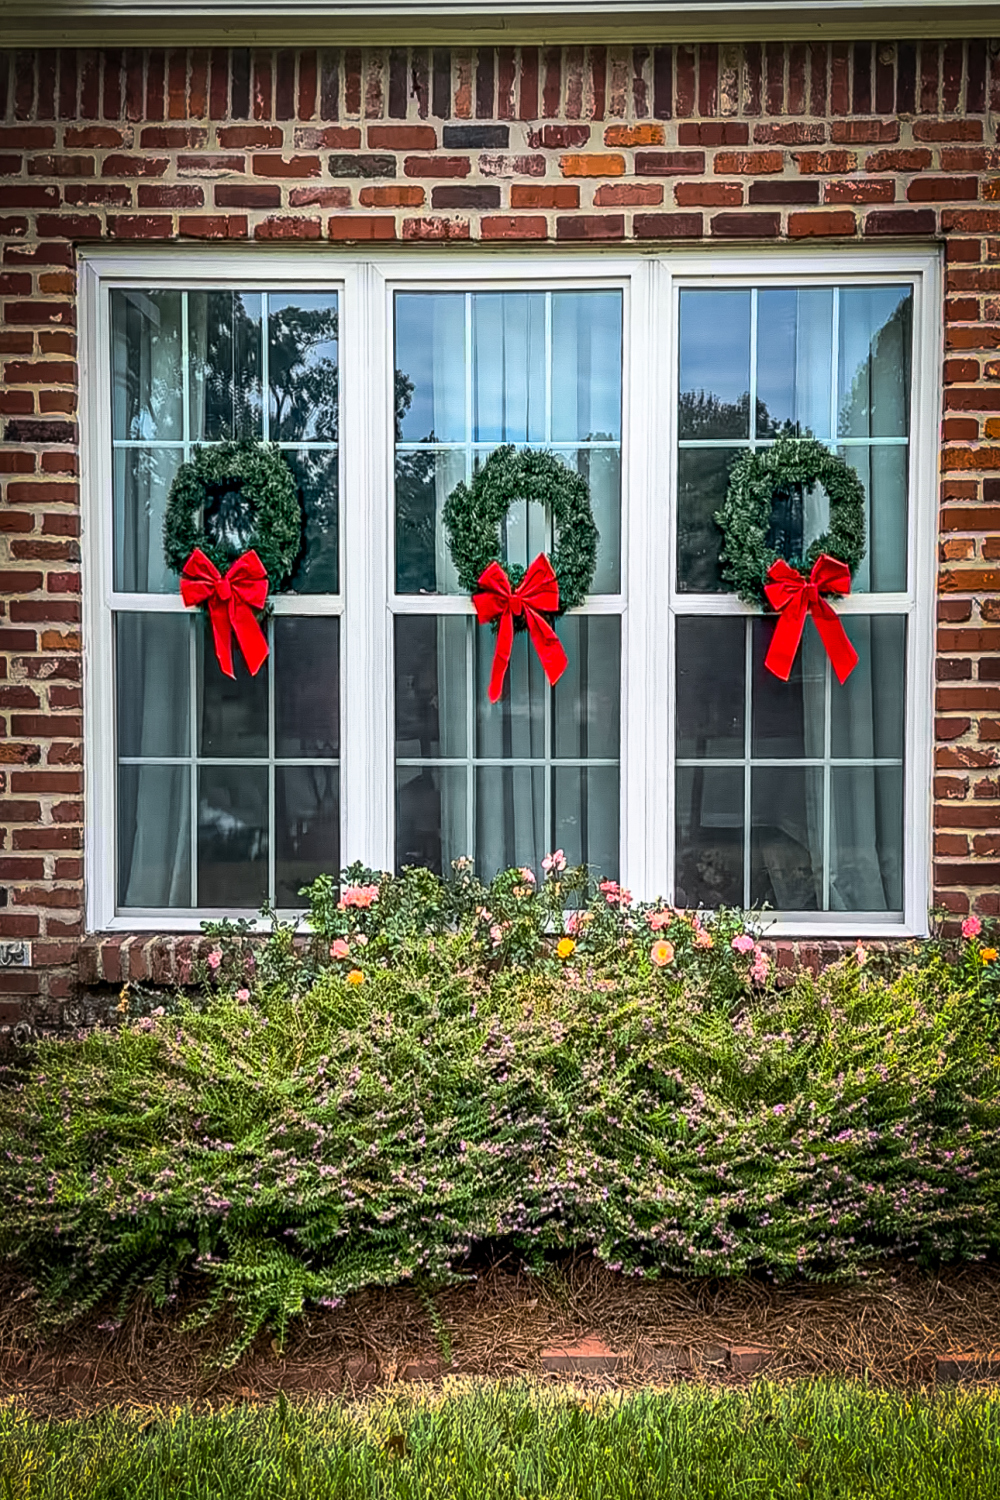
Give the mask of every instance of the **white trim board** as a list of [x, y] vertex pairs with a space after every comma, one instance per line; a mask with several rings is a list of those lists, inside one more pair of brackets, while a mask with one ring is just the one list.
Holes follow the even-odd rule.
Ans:
[[[770, 935], [790, 937], [900, 937], [925, 932], [930, 888], [932, 671], [937, 437], [942, 330], [940, 256], [924, 248], [877, 253], [851, 250], [570, 254], [523, 252], [468, 254], [313, 249], [307, 254], [234, 247], [232, 251], [93, 248], [81, 251], [81, 352], [88, 930], [197, 930], [199, 913], [115, 911], [115, 803], [112, 611], [124, 607], [177, 613], [176, 597], [119, 595], [111, 587], [111, 505], [108, 307], [111, 286], [300, 288], [340, 290], [342, 577], [339, 597], [305, 596], [277, 600], [277, 614], [338, 613], [342, 623], [342, 712], [340, 857], [386, 868], [393, 866], [393, 760], [391, 620], [393, 612], [469, 614], [471, 606], [463, 598], [394, 596], [390, 572], [392, 520], [391, 299], [394, 289], [620, 287], [624, 292], [622, 593], [589, 600], [584, 612], [617, 613], [622, 619], [621, 880], [638, 897], [671, 896], [673, 859], [674, 621], [684, 615], [750, 615], [735, 597], [679, 594], [673, 586], [676, 500], [674, 413], [677, 361], [676, 295], [681, 286], [913, 281], [914, 289], [908, 575], [904, 593], [848, 596], [843, 613], [877, 612], [908, 615], [905, 806], [905, 910], [900, 914], [789, 913], [770, 922]], [[670, 520], [661, 545], [663, 500]]]

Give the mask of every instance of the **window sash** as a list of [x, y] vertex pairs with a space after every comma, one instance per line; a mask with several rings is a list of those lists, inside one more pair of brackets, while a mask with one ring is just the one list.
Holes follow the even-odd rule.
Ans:
[[677, 299], [680, 286], [836, 284], [914, 280], [914, 323], [907, 588], [900, 594], [849, 595], [841, 612], [908, 614], [905, 816], [905, 916], [887, 924], [884, 914], [785, 914], [771, 924], [775, 935], [901, 935], [926, 931], [930, 847], [931, 679], [941, 298], [939, 256], [931, 252], [842, 251], [719, 253], [713, 249], [648, 255], [608, 252], [587, 259], [546, 250], [525, 255], [392, 255], [324, 249], [308, 254], [215, 251], [189, 260], [172, 250], [127, 252], [102, 245], [81, 252], [81, 354], [85, 515], [84, 589], [86, 745], [88, 776], [88, 926], [92, 929], [196, 929], [202, 914], [183, 921], [171, 913], [114, 914], [114, 741], [109, 632], [113, 609], [183, 611], [179, 597], [114, 593], [111, 574], [108, 291], [111, 285], [337, 289], [340, 293], [341, 596], [276, 597], [275, 614], [342, 614], [341, 857], [391, 869], [394, 852], [394, 742], [391, 629], [395, 613], [472, 614], [471, 602], [458, 596], [395, 595], [392, 393], [392, 293], [396, 290], [531, 290], [617, 286], [624, 288], [621, 594], [590, 597], [582, 612], [620, 614], [622, 622], [621, 785], [621, 879], [638, 898], [673, 894], [674, 623], [679, 615], [753, 614], [732, 595], [682, 595], [675, 588]]

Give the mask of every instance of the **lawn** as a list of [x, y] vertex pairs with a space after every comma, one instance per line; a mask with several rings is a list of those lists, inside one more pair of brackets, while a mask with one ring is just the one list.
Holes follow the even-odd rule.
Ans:
[[195, 1415], [191, 1410], [110, 1412], [63, 1424], [38, 1421], [14, 1404], [0, 1408], [0, 1494], [4, 1500], [244, 1500], [451, 1500], [665, 1500], [745, 1500], [797, 1496], [820, 1500], [878, 1496], [878, 1500], [985, 1500], [1000, 1493], [1000, 1390], [904, 1394], [843, 1383], [759, 1384], [743, 1390], [678, 1386], [623, 1395], [526, 1384], [463, 1386], [385, 1393], [365, 1403], [275, 1404]]

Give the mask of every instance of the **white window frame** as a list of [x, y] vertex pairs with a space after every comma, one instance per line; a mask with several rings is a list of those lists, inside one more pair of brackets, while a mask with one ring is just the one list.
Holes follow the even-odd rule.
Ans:
[[[276, 614], [341, 614], [341, 861], [394, 867], [394, 758], [392, 623], [394, 613], [470, 614], [471, 602], [455, 596], [394, 595], [393, 295], [396, 291], [619, 286], [623, 291], [621, 595], [593, 601], [589, 612], [622, 612], [620, 880], [639, 899], [673, 895], [674, 637], [677, 614], [752, 614], [735, 596], [677, 594], [675, 586], [678, 288], [698, 284], [815, 284], [858, 280], [911, 281], [914, 288], [907, 592], [878, 596], [877, 611], [908, 613], [904, 818], [904, 911], [902, 921], [875, 914], [777, 914], [768, 922], [771, 936], [902, 937], [926, 932], [930, 879], [937, 441], [942, 345], [940, 256], [928, 249], [803, 251], [797, 249], [598, 252], [455, 248], [448, 253], [303, 247], [295, 253], [257, 246], [215, 250], [88, 248], [80, 253], [85, 753], [87, 928], [92, 931], [192, 931], [208, 913], [115, 911], [116, 793], [112, 607], [128, 608], [131, 596], [113, 593], [110, 374], [110, 289], [123, 286], [339, 290], [341, 595], [276, 596]], [[838, 605], [842, 613], [871, 613], [873, 596], [858, 593]], [[180, 598], [146, 596], [145, 608], [176, 612]]]

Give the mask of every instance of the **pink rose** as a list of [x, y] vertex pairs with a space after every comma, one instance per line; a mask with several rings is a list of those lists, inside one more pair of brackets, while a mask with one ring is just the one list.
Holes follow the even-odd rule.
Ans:
[[557, 872], [561, 872], [565, 870], [567, 866], [567, 861], [563, 850], [559, 849], [550, 854], [545, 856], [542, 861], [542, 868], [545, 873]]
[[349, 954], [349, 944], [344, 938], [336, 938], [332, 943], [330, 947], [330, 956], [335, 959], [343, 959]]
[[248, 989], [244, 988], [241, 988], [236, 991], [236, 998], [242, 1003], [248, 1002], [250, 998], [250, 993]]
[[648, 919], [648, 924], [652, 930], [658, 931], [667, 926], [671, 920], [671, 912], [667, 910], [660, 910], [651, 913]]
[[710, 933], [700, 925], [696, 924], [695, 927], [694, 940], [695, 946], [706, 949], [710, 949], [714, 947], [714, 941]]
[[222, 960], [222, 954], [220, 950], [214, 950], [207, 955], [207, 962], [210, 968], [215, 972], [219, 967]]
[[733, 938], [731, 943], [732, 949], [741, 954], [745, 954], [753, 950], [755, 946], [753, 938], [746, 933], [742, 933]]
[[963, 920], [961, 928], [962, 934], [967, 940], [976, 937], [981, 933], [982, 927], [981, 921], [975, 915], [970, 915]]

